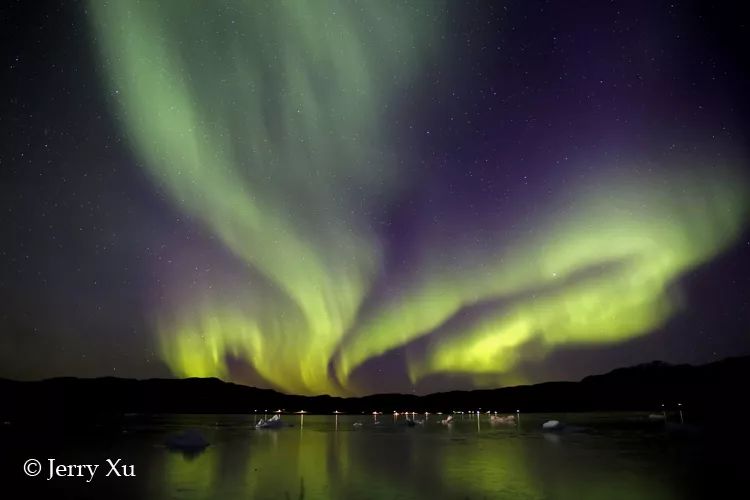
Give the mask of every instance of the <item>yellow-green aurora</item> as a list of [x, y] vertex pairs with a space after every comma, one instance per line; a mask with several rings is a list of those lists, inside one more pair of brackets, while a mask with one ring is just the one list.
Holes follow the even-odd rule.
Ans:
[[499, 228], [493, 251], [475, 252], [425, 241], [409, 276], [394, 277], [396, 292], [363, 308], [383, 270], [383, 242], [372, 226], [394, 200], [420, 180], [393, 145], [385, 118], [436, 51], [441, 25], [435, 2], [266, 1], [264, 2], [110, 2], [90, 1], [92, 24], [116, 112], [144, 168], [180, 210], [204, 224], [257, 278], [240, 290], [206, 290], [174, 310], [154, 312], [163, 358], [175, 375], [229, 377], [226, 356], [243, 359], [274, 387], [293, 393], [357, 393], [349, 378], [357, 367], [369, 359], [427, 336], [427, 348], [409, 353], [408, 368], [413, 381], [434, 373], [474, 373], [483, 384], [495, 383], [517, 366], [523, 347], [533, 341], [547, 351], [563, 345], [619, 342], [648, 333], [665, 322], [678, 309], [677, 279], [715, 256], [737, 239], [747, 220], [747, 183], [728, 165], [684, 165], [678, 170], [660, 169], [660, 174], [620, 175], [606, 172], [558, 197], [558, 205], [529, 223], [532, 230], [505, 235]]

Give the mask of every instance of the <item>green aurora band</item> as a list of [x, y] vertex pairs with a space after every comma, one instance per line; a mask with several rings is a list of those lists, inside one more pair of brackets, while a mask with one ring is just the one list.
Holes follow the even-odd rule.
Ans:
[[[90, 2], [94, 30], [117, 114], [149, 175], [180, 209], [202, 223], [256, 276], [241, 290], [207, 290], [178, 309], [154, 314], [163, 357], [175, 375], [230, 377], [226, 355], [242, 358], [271, 384], [287, 393], [361, 393], [350, 378], [362, 363], [396, 348], [407, 347], [409, 372], [413, 382], [438, 372], [475, 375], [477, 384], [495, 384], [513, 371], [531, 342], [546, 352], [562, 345], [615, 343], [648, 333], [663, 324], [679, 308], [676, 279], [713, 258], [738, 238], [748, 220], [747, 181], [731, 168], [694, 169], [673, 175], [620, 176], [606, 173], [558, 199], [559, 206], [516, 237], [499, 234], [492, 253], [422, 243], [423, 252], [412, 274], [398, 280], [398, 292], [363, 309], [383, 266], [382, 244], [372, 224], [414, 179], [390, 144], [384, 119], [389, 107], [419, 73], [420, 62], [433, 56], [440, 24], [431, 1], [405, 7], [401, 2], [298, 1], [266, 2]], [[425, 349], [409, 349], [410, 343], [426, 338]], [[466, 320], [457, 320], [466, 309], [476, 309]]]

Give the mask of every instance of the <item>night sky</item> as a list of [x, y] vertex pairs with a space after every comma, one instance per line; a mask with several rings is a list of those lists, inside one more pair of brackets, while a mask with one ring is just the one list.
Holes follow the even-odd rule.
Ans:
[[0, 6], [2, 90], [0, 97], [0, 378], [34, 379], [58, 376], [213, 377], [295, 393], [427, 392], [579, 378], [618, 367], [655, 360], [701, 363], [750, 352], [750, 202], [747, 16], [735, 2], [622, 1], [308, 2], [93, 1], [88, 2], [5, 2]]

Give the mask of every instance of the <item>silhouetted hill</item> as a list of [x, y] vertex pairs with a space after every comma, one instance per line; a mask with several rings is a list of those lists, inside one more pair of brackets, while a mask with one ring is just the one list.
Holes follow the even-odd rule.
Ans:
[[275, 391], [227, 383], [215, 378], [163, 379], [136, 380], [107, 377], [91, 379], [59, 378], [30, 382], [0, 379], [0, 415], [6, 418], [52, 418], [90, 416], [114, 416], [129, 413], [244, 413], [282, 408], [288, 411], [305, 410], [312, 413], [331, 413], [335, 410], [351, 413], [405, 411], [495, 410], [504, 412], [575, 411], [636, 410], [657, 410], [664, 404], [673, 410], [679, 402], [694, 415], [709, 415], [715, 409], [734, 412], [747, 410], [744, 385], [750, 378], [750, 356], [727, 359], [700, 366], [678, 365], [656, 362], [614, 370], [606, 374], [589, 376], [578, 382], [554, 382], [489, 390], [455, 391], [425, 395], [383, 394], [354, 398], [323, 396], [310, 397], [284, 394]]

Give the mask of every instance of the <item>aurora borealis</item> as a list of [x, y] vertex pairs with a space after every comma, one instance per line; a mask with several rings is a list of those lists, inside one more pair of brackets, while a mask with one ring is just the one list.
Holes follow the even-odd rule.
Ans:
[[[214, 377], [302, 394], [344, 394], [498, 386], [585, 374], [585, 365], [601, 369], [658, 358], [700, 362], [749, 349], [746, 270], [750, 195], [747, 173], [747, 102], [742, 95], [742, 65], [722, 40], [706, 41], [693, 21], [702, 4], [678, 7], [640, 2], [587, 9], [516, 2], [350, 2], [338, 0], [261, 2], [91, 2], [75, 11], [75, 68], [87, 67], [85, 89], [73, 83], [64, 100], [76, 111], [56, 113], [64, 123], [30, 120], [39, 152], [30, 156], [40, 171], [57, 164], [49, 184], [5, 197], [10, 221], [20, 239], [6, 258], [6, 326], [27, 333], [3, 337], [7, 375], [107, 373], [110, 364], [130, 374]], [[24, 366], [6, 353], [54, 349], [55, 364]], [[54, 244], [36, 241], [48, 228], [68, 227]], [[44, 319], [25, 312], [33, 299], [50, 304]], [[75, 118], [81, 132], [45, 140]], [[50, 275], [30, 286], [28, 260]], [[7, 186], [29, 186], [19, 166]], [[59, 147], [48, 164], [43, 156], [45, 141]], [[9, 163], [27, 157], [20, 145]], [[110, 350], [128, 358], [114, 363]], [[43, 204], [28, 205], [40, 191]]]
[[[169, 3], [151, 13], [155, 5], [93, 4], [97, 23], [105, 41], [105, 53], [112, 61], [113, 83], [122, 89], [122, 113], [149, 170], [186, 211], [204, 221], [224, 244], [260, 276], [258, 282], [238, 292], [246, 296], [237, 306], [203, 305], [195, 324], [162, 325], [164, 355], [171, 367], [182, 376], [226, 376], [223, 357], [228, 350], [246, 358], [265, 379], [273, 380], [276, 372], [285, 374], [277, 383], [294, 392], [331, 391], [326, 366], [337, 345], [349, 329], [372, 281], [380, 251], [377, 240], [366, 229], [366, 216], [377, 197], [387, 196], [396, 174], [379, 137], [378, 112], [387, 80], [377, 73], [395, 72], [407, 78], [421, 51], [407, 49], [425, 42], [412, 35], [407, 12], [365, 3], [355, 11], [334, 1], [324, 10], [301, 1], [262, 6], [242, 3], [229, 24], [211, 9], [206, 14], [217, 18], [207, 23], [205, 16], [184, 16], [181, 22], [153, 27], [154, 20], [168, 18], [171, 10], [183, 11], [185, 3]], [[225, 29], [239, 23], [238, 35], [195, 37], [196, 29]], [[395, 59], [386, 45], [408, 47]], [[233, 54], [227, 61], [214, 59], [218, 53]], [[175, 66], [185, 53], [191, 61]], [[118, 23], [123, 15], [131, 19], [129, 24]], [[321, 33], [319, 27], [328, 23], [332, 28]], [[191, 7], [203, 12], [200, 4]]]

